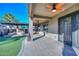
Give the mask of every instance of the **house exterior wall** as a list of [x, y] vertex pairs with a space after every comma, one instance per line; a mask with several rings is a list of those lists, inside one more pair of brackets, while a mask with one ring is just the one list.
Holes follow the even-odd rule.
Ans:
[[[79, 10], [79, 4], [77, 4], [73, 6], [72, 7], [67, 9], [68, 10], [65, 10], [52, 18], [53, 19], [49, 22], [48, 27], [48, 32], [54, 34], [55, 37], [56, 35], [56, 40], [58, 40], [58, 19], [61, 17], [71, 13], [76, 11]], [[76, 42], [76, 40], [74, 40], [73, 39], [72, 44], [75, 44]]]

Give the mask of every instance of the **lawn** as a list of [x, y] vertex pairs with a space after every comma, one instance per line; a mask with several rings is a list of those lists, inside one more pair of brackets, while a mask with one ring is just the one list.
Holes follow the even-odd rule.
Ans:
[[[22, 44], [22, 42], [24, 38], [23, 36], [20, 36], [12, 38], [7, 38], [7, 40], [5, 41], [0, 42], [0, 56], [16, 56], [19, 52], [21, 48]], [[8, 39], [9, 39], [9, 40], [8, 41]]]

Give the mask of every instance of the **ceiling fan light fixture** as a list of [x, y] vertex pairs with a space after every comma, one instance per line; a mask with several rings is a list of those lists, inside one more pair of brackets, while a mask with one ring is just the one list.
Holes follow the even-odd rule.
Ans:
[[56, 4], [53, 4], [52, 12], [56, 12]]
[[52, 12], [56, 12], [56, 9], [53, 9]]

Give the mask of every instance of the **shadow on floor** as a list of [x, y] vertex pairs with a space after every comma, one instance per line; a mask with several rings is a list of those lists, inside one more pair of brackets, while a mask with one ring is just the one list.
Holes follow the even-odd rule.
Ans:
[[65, 43], [63, 51], [63, 56], [77, 56], [77, 55], [73, 49], [72, 46], [66, 45]]
[[34, 41], [45, 36], [45, 32], [43, 32], [44, 34], [42, 36], [34, 38], [33, 41]]

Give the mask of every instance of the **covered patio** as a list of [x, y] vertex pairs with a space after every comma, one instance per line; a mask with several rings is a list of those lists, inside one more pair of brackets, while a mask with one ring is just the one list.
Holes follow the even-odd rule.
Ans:
[[[33, 4], [29, 4], [29, 8], [30, 18], [30, 22], [29, 23], [31, 30], [30, 29], [28, 30], [32, 32], [28, 32], [30, 33], [30, 38], [31, 36], [30, 40], [31, 40], [29, 44], [29, 45], [32, 44], [34, 46], [32, 43], [34, 42], [38, 42], [37, 41], [39, 42], [35, 44], [37, 45], [38, 43], [41, 45], [37, 46], [38, 49], [35, 48], [35, 50], [39, 50], [39, 52], [38, 51], [34, 52], [34, 50], [32, 50], [33, 54], [32, 53], [30, 54], [29, 53], [27, 54], [25, 52], [25, 55], [28, 55], [29, 54], [30, 55], [34, 55], [32, 54], [36, 55], [37, 54], [38, 55], [42, 55], [42, 53], [40, 49], [39, 47], [43, 48], [43, 45], [40, 44], [45, 43], [44, 46], [51, 46], [47, 48], [46, 49], [48, 49], [50, 51], [55, 48], [56, 49], [52, 52], [48, 52], [47, 53], [44, 48], [43, 50], [41, 50], [45, 52], [44, 55], [49, 55], [47, 56], [54, 55], [54, 53], [59, 53], [55, 55], [71, 56], [74, 56], [79, 55], [77, 52], [79, 52], [78, 50], [79, 48], [78, 49], [78, 44], [77, 44], [75, 39], [69, 40], [71, 39], [68, 39], [69, 36], [67, 35], [70, 35], [68, 31], [66, 29], [66, 26], [63, 27], [65, 30], [64, 33], [65, 36], [64, 37], [62, 33], [62, 37], [59, 30], [60, 29], [61, 30], [63, 29], [58, 27], [60, 27], [59, 22], [59, 18], [69, 14], [71, 13], [72, 14], [74, 12], [79, 10], [78, 8], [79, 4], [71, 3], [58, 3], [57, 5], [61, 6], [59, 7], [64, 9], [60, 10], [55, 9], [57, 10], [53, 12], [52, 13], [52, 9], [47, 8], [47, 5], [52, 5], [53, 7], [54, 3], [49, 3], [51, 4], [47, 3], [35, 3]], [[40, 31], [44, 33], [45, 31], [45, 35], [42, 37], [40, 37], [41, 35], [38, 35]], [[35, 29], [37, 29], [36, 32], [38, 33], [34, 34], [34, 33], [33, 29], [37, 28]], [[58, 43], [55, 42], [61, 42], [59, 43], [63, 45], [59, 45]], [[57, 46], [61, 48], [59, 49], [59, 48], [53, 46]], [[37, 40], [33, 40], [35, 39], [35, 35], [36, 37]], [[67, 29], [68, 27], [69, 26], [71, 25], [67, 25]], [[73, 48], [76, 48], [77, 46], [77, 50]], [[59, 50], [60, 50], [63, 52], [59, 52]], [[68, 33], [65, 32], [66, 30], [68, 32]], [[36, 24], [37, 27], [35, 27]], [[53, 35], [50, 35], [51, 33]], [[39, 36], [39, 38], [37, 38], [38, 36]], [[67, 24], [69, 24], [68, 22]], [[49, 32], [50, 34], [48, 34]], [[41, 43], [40, 41], [41, 39]], [[65, 43], [66, 41], [66, 45]], [[57, 48], [58, 50], [56, 50]], [[41, 53], [39, 53], [40, 51]], [[35, 54], [33, 53], [37, 53]], [[54, 37], [56, 38], [53, 38]], [[72, 45], [69, 45], [70, 44]], [[60, 47], [61, 46], [63, 47]]]

